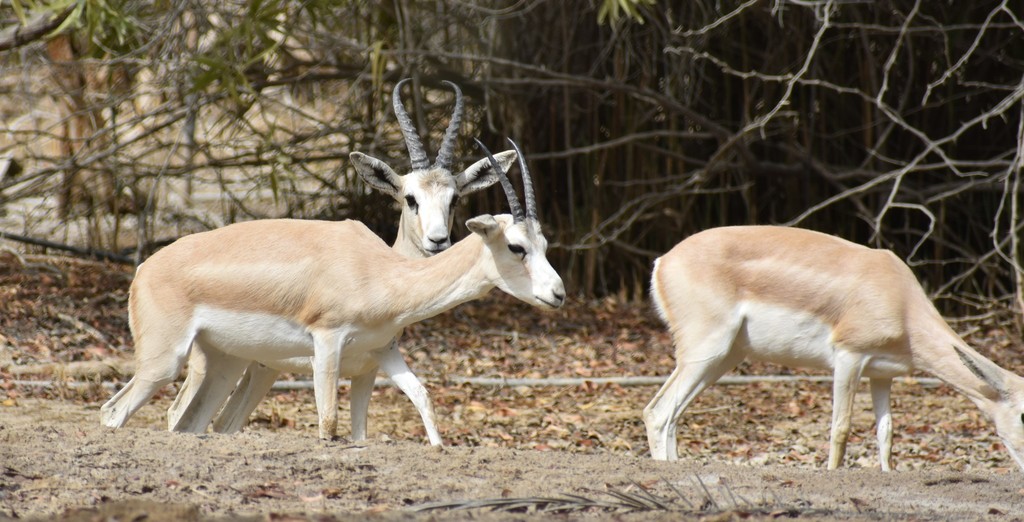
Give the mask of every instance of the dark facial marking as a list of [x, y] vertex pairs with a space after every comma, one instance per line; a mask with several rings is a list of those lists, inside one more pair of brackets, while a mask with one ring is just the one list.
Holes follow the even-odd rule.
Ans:
[[410, 195], [406, 195], [405, 200], [408, 206], [413, 213], [418, 213], [418, 204], [414, 196]]

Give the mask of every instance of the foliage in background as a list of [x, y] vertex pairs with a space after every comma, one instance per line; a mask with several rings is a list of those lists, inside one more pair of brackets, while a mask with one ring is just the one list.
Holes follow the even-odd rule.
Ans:
[[[573, 290], [586, 295], [642, 293], [653, 258], [696, 230], [728, 224], [775, 223], [813, 228], [895, 251], [908, 261], [948, 313], [982, 315], [1019, 308], [1020, 167], [1024, 158], [1024, 11], [1013, 2], [667, 1], [635, 0], [461, 2], [246, 1], [186, 2], [79, 0], [81, 22], [67, 28], [91, 42], [77, 64], [95, 73], [121, 66], [132, 80], [127, 88], [93, 83], [83, 100], [106, 117], [71, 157], [38, 145], [58, 140], [55, 101], [69, 94], [53, 83], [45, 36], [0, 55], [3, 129], [0, 153], [14, 157], [25, 167], [20, 176], [0, 178], [0, 198], [7, 210], [6, 227], [114, 248], [147, 249], [179, 234], [243, 219], [283, 216], [363, 219], [390, 241], [397, 215], [389, 200], [359, 184], [345, 158], [352, 149], [379, 156], [400, 169], [409, 163], [390, 108], [390, 89], [403, 76], [415, 78], [406, 101], [429, 147], [436, 147], [452, 101], [440, 80], [456, 81], [466, 92], [468, 111], [459, 150], [463, 163], [475, 159], [471, 135], [497, 147], [509, 135], [522, 143], [537, 179], [542, 213], [554, 242], [552, 256]], [[56, 223], [36, 198], [57, 190], [58, 180], [72, 168], [104, 172], [118, 180], [105, 198], [126, 198], [132, 205], [106, 205]], [[463, 203], [461, 217], [502, 208], [495, 191]], [[4, 3], [0, 15], [16, 26], [32, 20]], [[69, 3], [22, 2], [18, 6], [61, 12]]]

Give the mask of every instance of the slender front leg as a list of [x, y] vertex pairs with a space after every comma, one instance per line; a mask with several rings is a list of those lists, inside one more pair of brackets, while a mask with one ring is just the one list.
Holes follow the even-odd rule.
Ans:
[[380, 367], [392, 380], [407, 397], [411, 400], [421, 416], [430, 444], [436, 446], [442, 445], [442, 441], [436, 426], [435, 415], [426, 390], [422, 384], [409, 368], [404, 360], [396, 342], [392, 342], [389, 348], [379, 353], [377, 357]]
[[827, 469], [831, 470], [836, 469], [842, 464], [850, 432], [851, 418], [856, 390], [862, 371], [862, 357], [840, 349], [836, 349], [833, 389], [833, 410], [830, 447]]
[[348, 333], [333, 330], [313, 332], [314, 348], [313, 365], [314, 383], [314, 393], [317, 406], [319, 423], [319, 438], [324, 439], [331, 439], [336, 435], [338, 415], [337, 404], [337, 385], [343, 348], [348, 341]]
[[893, 429], [890, 405], [890, 398], [892, 378], [874, 378], [869, 381], [877, 428], [876, 434], [880, 455], [880, 462], [882, 471], [891, 471], [891, 460]]
[[365, 440], [367, 435], [367, 423], [368, 409], [374, 385], [378, 367], [374, 366], [372, 369], [361, 375], [352, 377], [352, 381], [350, 391], [350, 405], [352, 437], [354, 441], [358, 441]]

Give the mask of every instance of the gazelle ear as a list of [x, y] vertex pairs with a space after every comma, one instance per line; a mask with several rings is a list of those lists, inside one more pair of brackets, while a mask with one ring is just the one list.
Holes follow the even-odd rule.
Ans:
[[480, 235], [486, 239], [489, 239], [495, 235], [500, 228], [500, 225], [496, 219], [490, 215], [482, 215], [469, 219], [466, 223], [466, 225], [472, 232]]
[[392, 196], [398, 198], [402, 182], [400, 177], [384, 162], [378, 159], [371, 157], [359, 152], [352, 152], [350, 155], [350, 160], [360, 177], [369, 185], [375, 189]]
[[953, 345], [954, 349], [961, 361], [974, 375], [994, 389], [998, 393], [1003, 396], [1007, 395], [1003, 377], [1000, 368], [987, 359], [966, 352], [957, 346]]
[[[462, 172], [455, 176], [456, 182], [460, 196], [464, 196], [491, 186], [499, 180], [498, 173], [493, 168], [488, 158], [483, 158], [470, 166]], [[502, 170], [507, 172], [518, 156], [514, 150], [510, 150], [499, 153], [494, 156]]]

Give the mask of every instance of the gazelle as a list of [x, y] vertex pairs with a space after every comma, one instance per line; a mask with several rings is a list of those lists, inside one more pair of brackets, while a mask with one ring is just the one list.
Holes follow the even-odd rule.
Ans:
[[[412, 172], [400, 176], [384, 162], [355, 151], [349, 156], [360, 176], [370, 186], [390, 195], [400, 204], [402, 211], [393, 249], [407, 257], [422, 258], [448, 248], [454, 207], [459, 198], [490, 186], [499, 179], [489, 159], [485, 157], [457, 175], [450, 173], [464, 106], [462, 92], [455, 83], [445, 82], [455, 93], [454, 108], [434, 165], [430, 165], [416, 130], [401, 101], [401, 89], [408, 79], [397, 82], [392, 95], [392, 104], [411, 159]], [[251, 363], [214, 424], [214, 430], [224, 433], [238, 432], [262, 399], [268, 393], [280, 372], [308, 373], [313, 370], [307, 357], [288, 360]], [[187, 375], [182, 387], [168, 411], [168, 430], [205, 431], [206, 425], [179, 425], [181, 415], [195, 400], [208, 400], [197, 392], [204, 378], [219, 378], [220, 368], [208, 367], [202, 350], [192, 350]], [[365, 375], [353, 376], [350, 397], [353, 439], [365, 439], [367, 410], [378, 368], [373, 366]], [[398, 386], [414, 403], [423, 420], [428, 438], [435, 446], [441, 442], [426, 391], [418, 380], [391, 376]], [[387, 356], [393, 359], [384, 367], [397, 375], [411, 375], [393, 338]], [[510, 149], [495, 156], [501, 169], [507, 170], [515, 160], [516, 152]]]
[[492, 155], [484, 149], [506, 192], [513, 215], [482, 215], [466, 221], [471, 234], [437, 256], [410, 260], [393, 251], [359, 221], [330, 222], [281, 219], [245, 222], [187, 236], [157, 252], [139, 267], [129, 293], [129, 322], [135, 343], [137, 370], [132, 379], [101, 408], [101, 423], [120, 428], [147, 400], [181, 371], [193, 343], [220, 366], [222, 378], [205, 380], [197, 392], [213, 399], [190, 404], [179, 421], [194, 426], [212, 417], [209, 404], [219, 405], [235, 385], [238, 377], [249, 363], [311, 356], [321, 439], [334, 437], [337, 426], [337, 381], [339, 377], [365, 375], [370, 367], [388, 365], [387, 344], [406, 326], [482, 296], [495, 287], [538, 308], [559, 308], [565, 300], [563, 282], [546, 258], [547, 243], [537, 219], [535, 197], [523, 156], [518, 154], [524, 180], [525, 211], [520, 206], [513, 187]]
[[1024, 470], [1024, 379], [999, 367], [969, 347], [943, 320], [908, 267], [889, 251], [872, 249], [825, 234], [800, 229], [766, 226], [714, 228], [691, 236], [655, 261], [650, 292], [656, 308], [670, 329], [676, 349], [676, 368], [643, 412], [653, 459], [676, 460], [677, 420], [692, 400], [745, 358], [774, 362], [789, 366], [831, 369], [834, 375], [832, 420], [828, 470], [841, 466], [848, 438], [854, 394], [861, 376], [868, 376], [877, 426], [877, 436], [882, 470], [891, 470], [892, 424], [889, 401], [892, 378], [918, 370], [930, 373], [968, 397], [994, 422], [996, 431], [1018, 465]]

